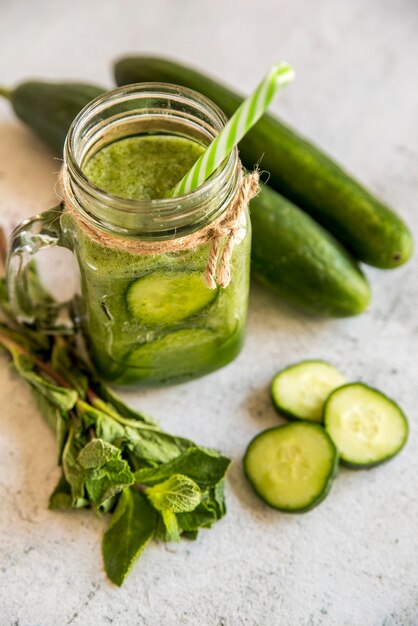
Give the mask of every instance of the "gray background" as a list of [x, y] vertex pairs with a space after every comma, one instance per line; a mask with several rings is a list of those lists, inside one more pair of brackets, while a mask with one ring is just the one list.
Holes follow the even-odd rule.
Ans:
[[[167, 429], [219, 448], [235, 460], [227, 481], [228, 516], [210, 532], [202, 532], [198, 542], [150, 546], [121, 590], [108, 583], [101, 568], [100, 537], [106, 523], [89, 513], [60, 514], [47, 511], [48, 496], [58, 477], [54, 438], [35, 408], [26, 386], [12, 374], [1, 356], [0, 467], [0, 624], [34, 626], [106, 624], [308, 626], [416, 626], [418, 622], [418, 583], [417, 404], [418, 300], [417, 267], [415, 262], [389, 274], [366, 268], [375, 293], [370, 311], [356, 319], [318, 321], [291, 311], [255, 284], [252, 288], [247, 343], [241, 356], [226, 369], [191, 383], [162, 390], [125, 393], [127, 400], [158, 417]], [[293, 63], [298, 79], [273, 106], [283, 118], [315, 140], [400, 212], [417, 232], [416, 208], [418, 139], [417, 110], [418, 9], [415, 0], [344, 0], [198, 1], [194, 0], [46, 1], [0, 0], [0, 82], [11, 85], [26, 77], [77, 78], [111, 86], [111, 58], [133, 51], [173, 55], [206, 69], [243, 91], [251, 90], [272, 62], [283, 58]], [[411, 420], [411, 435], [407, 448], [398, 458], [379, 468], [358, 473], [342, 469], [330, 495], [320, 507], [307, 514], [290, 516], [268, 509], [252, 494], [242, 475], [240, 459], [252, 435], [279, 422], [269, 400], [268, 386], [275, 371], [291, 362], [308, 357], [329, 358], [351, 379], [362, 379], [396, 397]], [[59, 163], [12, 115], [6, 102], [0, 102], [0, 222], [9, 230], [19, 220], [55, 203], [53, 186]], [[68, 257], [48, 257], [49, 283], [66, 284]]]

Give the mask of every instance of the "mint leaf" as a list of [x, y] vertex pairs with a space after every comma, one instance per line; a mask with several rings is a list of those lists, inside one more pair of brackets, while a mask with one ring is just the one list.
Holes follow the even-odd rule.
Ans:
[[27, 308], [30, 309], [34, 306], [38, 306], [37, 314], [38, 320], [46, 324], [52, 324], [55, 320], [57, 316], [56, 302], [52, 296], [42, 283], [39, 277], [35, 261], [31, 261], [28, 265], [28, 271], [25, 277], [26, 287]]
[[50, 348], [50, 340], [49, 336], [32, 328], [18, 324], [14, 317], [9, 300], [6, 280], [4, 277], [0, 279], [0, 319], [3, 321], [0, 323], [1, 333], [9, 337], [30, 351], [48, 351]]
[[179, 526], [183, 531], [190, 532], [196, 531], [200, 528], [210, 528], [213, 524], [224, 516], [226, 512], [223, 490], [224, 484], [223, 479], [215, 487], [211, 488], [204, 492], [201, 502], [193, 511], [178, 514], [177, 519]]
[[99, 438], [95, 438], [83, 447], [78, 456], [78, 461], [83, 468], [88, 469], [100, 468], [111, 460], [121, 458], [121, 451], [115, 446]]
[[195, 541], [198, 537], [199, 534], [197, 530], [193, 530], [195, 531], [183, 531], [181, 535], [183, 539], [184, 538], [193, 541]]
[[38, 374], [34, 371], [35, 363], [31, 357], [21, 353], [16, 350], [11, 350], [14, 367], [18, 374], [51, 402], [63, 411], [67, 411], [73, 408], [78, 398], [77, 391], [56, 385], [50, 382]]
[[56, 433], [58, 428], [58, 421], [61, 414], [60, 410], [56, 405], [46, 398], [44, 394], [39, 391], [36, 387], [31, 387], [31, 392], [35, 400], [39, 410], [41, 412], [44, 419], [50, 428]]
[[130, 469], [128, 462], [122, 458], [120, 449], [100, 439], [93, 439], [81, 449], [78, 455], [78, 463], [85, 471], [84, 475], [85, 485], [90, 501], [95, 507], [98, 507], [127, 487], [134, 483], [134, 476]]
[[5, 277], [0, 278], [0, 311], [8, 317], [12, 317], [12, 314], [9, 301], [7, 285]]
[[144, 495], [129, 488], [122, 491], [109, 525], [103, 537], [102, 548], [105, 568], [108, 576], [118, 587], [122, 584], [140, 554], [154, 535], [157, 524], [157, 513]]
[[161, 512], [162, 518], [166, 531], [164, 539], [167, 541], [171, 541], [180, 542], [180, 534], [176, 516], [172, 511], [166, 509]]
[[140, 469], [135, 473], [136, 481], [142, 484], [150, 486], [154, 485], [168, 478], [173, 474], [183, 474], [191, 478], [203, 489], [214, 486], [223, 478], [230, 463], [229, 459], [218, 454], [217, 452], [195, 447], [190, 447], [172, 460], [155, 468], [146, 468]]
[[165, 534], [164, 539], [167, 541], [179, 541], [180, 537], [180, 531], [176, 513], [193, 511], [198, 506], [202, 499], [202, 493], [198, 485], [191, 479], [185, 475], [177, 474], [173, 474], [169, 479], [157, 485], [146, 489], [146, 495], [154, 507], [160, 512], [165, 528]]
[[224, 491], [225, 482], [226, 481], [222, 480], [214, 486], [212, 493], [214, 510], [215, 508], [217, 515], [217, 519], [219, 519], [225, 515], [227, 511], [225, 502], [225, 498]]
[[36, 262], [32, 260], [28, 263], [27, 281], [27, 285], [29, 296], [32, 301], [38, 305], [45, 305], [52, 304], [55, 302], [53, 298], [49, 292], [44, 286], [41, 281], [37, 269]]
[[57, 444], [58, 460], [58, 464], [62, 464], [62, 456], [69, 430], [69, 426], [68, 415], [62, 412], [57, 409], [56, 422], [56, 432]]
[[85, 398], [88, 385], [88, 379], [86, 375], [80, 367], [80, 363], [78, 363], [76, 368], [70, 356], [70, 346], [68, 340], [58, 336], [56, 337], [52, 348], [51, 357], [51, 367], [76, 390], [80, 398], [84, 399]]
[[95, 387], [96, 387], [101, 397], [106, 401], [107, 405], [113, 408], [114, 412], [120, 416], [130, 419], [137, 420], [149, 425], [158, 426], [158, 422], [153, 418], [126, 405], [116, 393], [106, 385], [102, 383], [96, 383]]
[[167, 434], [155, 427], [130, 418], [125, 418], [117, 414], [112, 416], [99, 409], [91, 407], [86, 403], [79, 403], [78, 413], [87, 428], [92, 425], [95, 427], [97, 436], [106, 441], [131, 452], [140, 464], [155, 465], [167, 462], [180, 455], [184, 450], [194, 444], [189, 440]]
[[156, 465], [168, 462], [175, 458], [193, 444], [189, 440], [167, 434], [162, 431], [144, 429], [139, 426], [135, 427], [126, 427], [126, 448], [130, 450], [139, 461], [144, 461], [150, 465]]
[[56, 434], [58, 457], [58, 464], [61, 464], [63, 450], [65, 446], [69, 428], [68, 421], [68, 413], [60, 410], [56, 405], [52, 403], [35, 387], [31, 387], [31, 391], [40, 412], [47, 423]]
[[126, 488], [133, 484], [134, 480], [128, 466], [125, 461], [112, 461], [106, 467], [95, 471], [95, 474], [88, 477], [85, 484], [89, 500], [96, 508], [102, 505], [108, 500], [116, 495]]
[[191, 479], [184, 475], [178, 474], [174, 474], [167, 480], [153, 487], [149, 487], [146, 491], [147, 496], [155, 508], [159, 511], [163, 511], [167, 510], [175, 513], [193, 511], [198, 505], [202, 498], [202, 493], [198, 485]]
[[109, 443], [113, 443], [117, 446], [126, 439], [125, 426], [106, 414], [96, 409], [85, 404], [82, 410], [78, 408], [78, 414], [83, 423], [84, 428], [88, 430], [92, 425], [95, 429], [97, 437]]
[[73, 501], [71, 492], [71, 488], [69, 484], [65, 478], [64, 474], [62, 473], [59, 481], [53, 492], [50, 497], [48, 509], [53, 510], [70, 510], [73, 506]]
[[[34, 352], [47, 352], [50, 348], [50, 342], [49, 337], [27, 327], [15, 328], [8, 326], [4, 323], [0, 323], [0, 329], [1, 335], [8, 337], [21, 346], [26, 349], [29, 353]], [[2, 310], [0, 305], [0, 307], [0, 313]]]
[[104, 502], [135, 482], [134, 476], [129, 467], [127, 461], [120, 459], [116, 459], [110, 461], [100, 468], [88, 471], [85, 484], [90, 501], [97, 507], [103, 504]]
[[82, 503], [89, 504], [85, 497], [85, 489], [86, 471], [78, 462], [77, 458], [81, 448], [75, 436], [76, 431], [76, 427], [73, 423], [70, 428], [66, 443], [63, 451], [62, 460], [63, 471], [66, 480], [70, 486], [73, 503], [74, 508], [79, 508]]

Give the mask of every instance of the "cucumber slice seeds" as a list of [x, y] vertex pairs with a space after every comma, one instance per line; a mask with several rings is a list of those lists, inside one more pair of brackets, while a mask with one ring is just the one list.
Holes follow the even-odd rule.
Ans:
[[208, 288], [201, 272], [186, 272], [168, 273], [156, 272], [139, 279], [130, 285], [127, 294], [127, 305], [132, 315], [145, 325], [154, 326], [167, 326], [180, 322], [199, 312], [214, 301], [218, 293], [217, 289], [212, 290]]
[[276, 375], [272, 382], [271, 391], [273, 402], [279, 412], [290, 419], [307, 420], [320, 423], [323, 419], [323, 408], [326, 400], [331, 392], [345, 383], [345, 379], [335, 367], [326, 361], [318, 360], [306, 360], [287, 367]]
[[331, 439], [320, 425], [306, 422], [295, 422], [266, 430], [255, 437], [248, 446], [244, 460], [245, 473], [254, 490], [267, 504], [276, 509], [289, 512], [301, 512], [309, 510], [318, 504], [327, 495], [338, 466], [338, 454], [335, 446]]
[[362, 468], [374, 466], [391, 458], [401, 450], [407, 441], [408, 433], [408, 422], [405, 415], [396, 403], [381, 392], [362, 383], [352, 383], [343, 386], [333, 392], [326, 403], [324, 414], [325, 428], [339, 450], [342, 462], [353, 467]]

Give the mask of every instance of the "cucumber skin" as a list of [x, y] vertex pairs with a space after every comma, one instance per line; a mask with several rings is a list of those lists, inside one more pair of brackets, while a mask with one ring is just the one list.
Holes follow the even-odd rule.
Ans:
[[[358, 259], [368, 264], [384, 269], [398, 267], [409, 259], [413, 250], [412, 235], [405, 223], [388, 207], [375, 197], [321, 151], [273, 116], [266, 114], [240, 143], [240, 155], [245, 165], [251, 170], [262, 157], [261, 166], [270, 173], [269, 184], [286, 197], [302, 208], [328, 229], [348, 247]], [[159, 58], [143, 56], [120, 59], [115, 65], [115, 76], [118, 85], [140, 82], [158, 81], [178, 84], [198, 91], [212, 100], [230, 117], [242, 102], [242, 97], [218, 82], [184, 65]]]
[[247, 472], [246, 465], [246, 458], [251, 444], [259, 437], [268, 432], [276, 430], [283, 426], [274, 426], [259, 433], [252, 439], [248, 445], [244, 456], [243, 463], [244, 473], [255, 494], [268, 506], [273, 509], [287, 513], [305, 513], [310, 511], [322, 502], [326, 497], [330, 490], [334, 480], [338, 474], [340, 457], [337, 449], [334, 443], [328, 434], [320, 424], [303, 420], [298, 420], [299, 423], [305, 423], [321, 430], [322, 434], [326, 435], [335, 453], [333, 465], [327, 479], [327, 483], [325, 488], [318, 497], [305, 507], [298, 509], [282, 507], [280, 508], [274, 506], [267, 501], [258, 491], [253, 484], [252, 481]]
[[390, 460], [402, 451], [407, 442], [409, 434], [409, 423], [404, 412], [395, 401], [379, 390], [360, 381], [355, 381], [341, 386], [332, 392], [325, 403], [324, 408], [324, 416], [323, 420], [324, 424], [324, 428], [327, 433], [326, 418], [326, 414], [327, 406], [334, 394], [344, 388], [353, 386], [354, 385], [359, 385], [377, 393], [386, 399], [390, 403], [396, 407], [403, 417], [406, 428], [406, 435], [401, 447], [398, 450], [382, 459], [373, 463], [365, 464], [357, 464], [344, 459], [340, 452], [338, 452], [340, 461], [341, 464], [349, 468], [358, 470], [371, 469]]
[[65, 139], [72, 122], [76, 116], [91, 100], [104, 93], [105, 89], [82, 83], [55, 83], [36, 81], [28, 81], [17, 86], [10, 94], [10, 100], [16, 115], [34, 131], [58, 154], [62, 154]]
[[290, 303], [306, 312], [316, 315], [342, 317], [357, 315], [365, 310], [369, 304], [371, 296], [370, 288], [365, 277], [340, 243], [303, 211], [266, 186], [262, 186], [262, 192], [251, 201], [250, 209], [253, 234], [251, 258], [251, 266], [254, 277]]
[[270, 386], [270, 396], [274, 407], [279, 415], [292, 422], [302, 422], [300, 421], [316, 424], [324, 428], [323, 421], [323, 415], [321, 422], [310, 420], [304, 419], [289, 411], [278, 406], [275, 400], [273, 390], [273, 384], [276, 377], [277, 376], [295, 367], [296, 366], [308, 363], [314, 364], [318, 363], [325, 364], [329, 366], [333, 364], [323, 359], [304, 359], [304, 360], [296, 362], [284, 368], [277, 373], [274, 377]]

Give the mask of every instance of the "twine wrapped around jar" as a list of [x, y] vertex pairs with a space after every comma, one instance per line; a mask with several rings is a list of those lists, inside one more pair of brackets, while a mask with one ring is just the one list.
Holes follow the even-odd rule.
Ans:
[[[237, 191], [228, 208], [217, 220], [198, 231], [185, 236], [162, 241], [148, 241], [124, 237], [109, 233], [98, 226], [94, 226], [90, 223], [75, 209], [68, 191], [68, 185], [62, 184], [64, 208], [91, 240], [102, 246], [139, 255], [155, 255], [194, 249], [206, 243], [211, 243], [210, 250], [204, 274], [205, 281], [210, 289], [214, 289], [218, 285], [223, 288], [227, 287], [231, 281], [230, 268], [230, 262], [236, 237], [241, 225], [240, 221], [241, 215], [252, 198], [259, 192], [259, 174], [256, 170], [243, 177], [241, 176]], [[61, 183], [65, 175], [62, 169], [61, 178]]]

